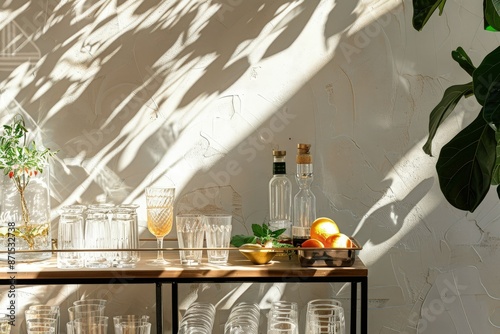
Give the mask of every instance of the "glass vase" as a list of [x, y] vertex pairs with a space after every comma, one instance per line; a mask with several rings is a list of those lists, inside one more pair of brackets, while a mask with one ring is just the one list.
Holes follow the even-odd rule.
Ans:
[[[14, 257], [15, 262], [27, 262], [44, 260], [51, 257], [52, 243], [50, 217], [50, 185], [49, 181], [50, 177], [49, 167], [45, 167], [43, 173], [30, 177], [29, 183], [26, 187], [23, 194], [25, 206], [23, 204], [22, 197], [13, 180], [7, 175], [1, 175], [1, 180], [2, 186], [0, 190], [0, 249], [9, 252], [0, 254], [0, 260], [6, 261], [9, 255]], [[18, 252], [20, 251], [37, 251], [35, 252]], [[48, 252], [40, 252], [46, 250]]]

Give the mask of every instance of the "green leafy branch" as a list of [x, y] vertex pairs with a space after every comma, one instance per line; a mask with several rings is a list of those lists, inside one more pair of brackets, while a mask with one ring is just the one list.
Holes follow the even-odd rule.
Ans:
[[267, 224], [263, 223], [262, 225], [256, 224], [252, 224], [252, 229], [253, 235], [234, 235], [231, 239], [230, 243], [235, 247], [239, 247], [245, 244], [259, 244], [264, 247], [281, 248], [293, 247], [291, 245], [282, 243], [279, 242], [279, 238], [287, 229], [283, 229], [271, 230]]
[[32, 178], [42, 173], [50, 158], [57, 153], [47, 148], [43, 149], [39, 148], [34, 140], [28, 141], [27, 130], [24, 119], [20, 114], [14, 116], [12, 124], [3, 125], [3, 133], [0, 137], [0, 167], [9, 178], [13, 180], [15, 186], [20, 196], [22, 220], [24, 224], [16, 229], [14, 234], [24, 239], [32, 250], [35, 241], [35, 237], [40, 236], [47, 235], [47, 225], [37, 226], [30, 224], [30, 214], [27, 201], [26, 202], [25, 192]]

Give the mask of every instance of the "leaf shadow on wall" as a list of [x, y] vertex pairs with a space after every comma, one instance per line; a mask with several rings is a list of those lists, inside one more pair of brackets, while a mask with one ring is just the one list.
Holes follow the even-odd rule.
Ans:
[[[356, 235], [356, 239], [362, 244], [369, 243], [375, 246], [381, 245], [397, 236], [396, 240], [390, 241], [393, 246], [396, 244], [413, 248], [419, 245], [417, 234], [407, 233], [411, 231], [409, 230], [402, 236], [399, 235], [405, 225], [405, 221], [408, 217], [411, 211], [418, 210], [419, 204], [431, 189], [434, 182], [434, 178], [428, 178], [421, 182], [415, 187], [403, 198], [399, 200], [395, 200], [371, 212], [368, 212], [366, 217], [358, 227], [359, 231]], [[425, 221], [425, 217], [420, 217], [421, 221], [414, 225], [416, 229], [423, 230], [423, 234], [431, 235], [431, 230], [427, 225]]]
[[[284, 49], [296, 39], [318, 5], [308, 6], [291, 1], [226, 3], [222, 1], [216, 2], [220, 7], [201, 27], [194, 23], [205, 8], [198, 5], [185, 6], [181, 1], [151, 5], [143, 2], [123, 1], [118, 2], [114, 12], [109, 14], [108, 2], [81, 2], [79, 7], [69, 2], [53, 8], [44, 7], [37, 3], [32, 3], [11, 20], [33, 23], [26, 32], [40, 48], [44, 58], [33, 67], [20, 74], [32, 78], [14, 97], [50, 136], [47, 141], [61, 150], [58, 156], [62, 165], [55, 166], [54, 196], [59, 203], [69, 198], [86, 203], [94, 201], [96, 195], [104, 192], [111, 201], [121, 202], [145, 180], [148, 171], [141, 175], [136, 172], [141, 165], [151, 168], [167, 153], [183, 130], [173, 112], [168, 114], [160, 107], [168, 102], [176, 85], [181, 84], [190, 71], [198, 69], [204, 73], [192, 83], [175, 108], [182, 108], [201, 98], [207, 98], [230, 87], [250, 66], [246, 56], [233, 61], [233, 57], [244, 42], [255, 39], [284, 6], [295, 5], [298, 12], [293, 21], [285, 22], [278, 43], [271, 44], [269, 55]], [[147, 147], [141, 150], [133, 149], [134, 157], [130, 159], [130, 144], [155, 120], [159, 120], [155, 126], [159, 129], [136, 145]], [[132, 9], [137, 18], [128, 26], [121, 23], [119, 13]], [[6, 88], [15, 84], [16, 77], [1, 74], [3, 83]], [[5, 9], [20, 9], [13, 3], [8, 3]], [[173, 69], [181, 69], [180, 77]], [[57, 130], [64, 123], [64, 131]], [[186, 115], [185, 125], [191, 116]], [[243, 26], [241, 20], [248, 20]]]

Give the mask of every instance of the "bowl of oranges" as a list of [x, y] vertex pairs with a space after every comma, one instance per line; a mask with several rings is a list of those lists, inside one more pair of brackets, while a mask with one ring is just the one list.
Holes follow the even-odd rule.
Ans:
[[355, 260], [356, 251], [363, 249], [354, 238], [348, 236], [341, 232], [337, 224], [331, 218], [322, 217], [317, 219], [311, 224], [310, 233], [310, 238], [304, 241], [300, 246], [298, 253], [299, 263], [304, 267], [333, 267], [352, 266]]

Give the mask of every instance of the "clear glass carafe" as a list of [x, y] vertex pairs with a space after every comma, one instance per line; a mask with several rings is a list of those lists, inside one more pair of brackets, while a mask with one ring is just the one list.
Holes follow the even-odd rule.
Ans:
[[[44, 172], [30, 178], [29, 183], [24, 191], [24, 206], [20, 193], [12, 179], [7, 175], [1, 175], [0, 204], [0, 249], [9, 251], [0, 255], [0, 260], [8, 260], [9, 253], [14, 256], [16, 262], [26, 262], [44, 260], [51, 257], [52, 244], [50, 214], [50, 174], [48, 166], [44, 168]], [[29, 250], [48, 250], [45, 252], [22, 253], [18, 251], [27, 251]]]
[[313, 180], [313, 169], [312, 158], [310, 154], [310, 144], [298, 144], [298, 152], [296, 160], [297, 165], [296, 180], [299, 187], [299, 191], [294, 197], [294, 210], [292, 234], [293, 234], [293, 244], [297, 246], [310, 237], [310, 227], [312, 223], [316, 218], [316, 199], [311, 189], [311, 187]]
[[273, 150], [273, 176], [269, 183], [269, 226], [271, 230], [286, 229], [286, 230], [280, 237], [280, 242], [284, 243], [291, 242], [292, 210], [292, 184], [286, 173], [286, 164], [285, 159], [287, 151]]

